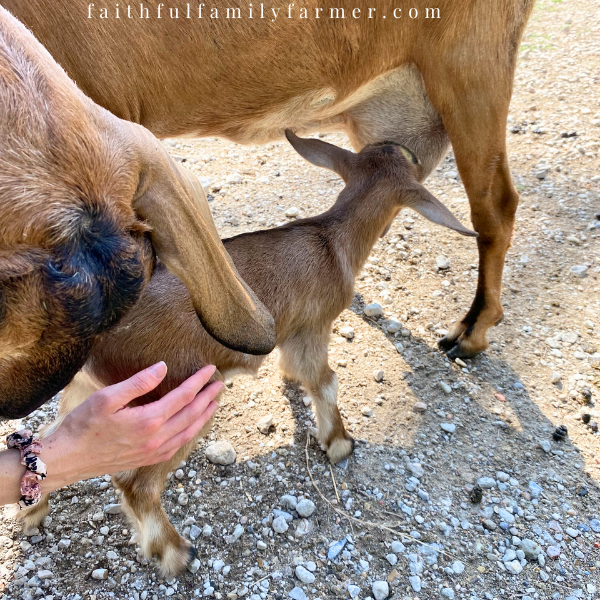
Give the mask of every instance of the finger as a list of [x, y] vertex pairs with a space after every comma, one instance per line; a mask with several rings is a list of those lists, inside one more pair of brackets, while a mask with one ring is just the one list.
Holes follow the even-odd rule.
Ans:
[[156, 453], [162, 456], [168, 456], [173, 454], [182, 447], [191, 441], [197, 436], [210, 420], [218, 408], [218, 403], [214, 401], [210, 401], [199, 417], [190, 424], [183, 430], [162, 445]]
[[128, 379], [115, 385], [109, 386], [101, 390], [102, 396], [107, 399], [106, 407], [111, 414], [126, 406], [129, 402], [150, 392], [156, 388], [163, 380], [167, 372], [167, 365], [162, 361], [154, 365], [137, 373]]
[[222, 382], [213, 382], [196, 395], [193, 401], [169, 419], [162, 429], [160, 434], [162, 439], [167, 440], [175, 436], [184, 430], [192, 423], [203, 417], [203, 414], [210, 402], [214, 401], [223, 388]]
[[192, 402], [198, 393], [208, 382], [217, 369], [212, 365], [207, 365], [185, 381], [178, 387], [167, 394], [159, 400], [143, 407], [144, 415], [150, 418], [161, 417], [165, 423], [174, 415], [181, 411], [184, 407]]

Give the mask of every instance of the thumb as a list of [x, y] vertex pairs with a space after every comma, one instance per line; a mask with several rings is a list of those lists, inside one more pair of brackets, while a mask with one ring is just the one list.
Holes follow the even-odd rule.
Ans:
[[116, 412], [133, 400], [146, 394], [155, 389], [163, 380], [167, 372], [167, 365], [162, 361], [137, 373], [128, 379], [117, 384], [105, 388], [101, 391], [107, 402], [105, 405], [109, 412]]

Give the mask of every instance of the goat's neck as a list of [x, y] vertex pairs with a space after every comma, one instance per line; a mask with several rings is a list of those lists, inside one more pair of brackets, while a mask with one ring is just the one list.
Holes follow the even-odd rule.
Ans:
[[357, 190], [350, 191], [346, 188], [340, 194], [335, 204], [325, 215], [331, 218], [330, 225], [338, 252], [344, 254], [347, 263], [353, 271], [354, 277], [358, 276], [378, 239], [401, 208], [393, 194], [383, 192], [374, 194], [373, 185]]

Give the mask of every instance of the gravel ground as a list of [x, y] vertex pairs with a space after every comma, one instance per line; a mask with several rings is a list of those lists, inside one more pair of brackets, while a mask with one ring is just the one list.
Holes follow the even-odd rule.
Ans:
[[[313, 600], [331, 598], [420, 599], [597, 598], [600, 588], [599, 420], [600, 370], [600, 221], [594, 219], [600, 207], [600, 2], [596, 0], [545, 0], [539, 1], [524, 39], [508, 130], [513, 173], [522, 196], [514, 243], [508, 257], [504, 291], [505, 321], [490, 333], [491, 348], [479, 358], [451, 364], [436, 348], [436, 340], [472, 301], [477, 278], [475, 242], [430, 225], [413, 213], [403, 212], [377, 247], [357, 283], [354, 304], [336, 321], [330, 361], [340, 377], [339, 406], [358, 445], [348, 464], [332, 468], [313, 441], [305, 452], [307, 434], [315, 424], [301, 388], [282, 380], [271, 358], [255, 380], [244, 376], [228, 383], [214, 431], [166, 484], [163, 503], [176, 528], [196, 542], [199, 560], [181, 578], [162, 580], [155, 567], [140, 557], [107, 476], [54, 493], [52, 513], [39, 531], [26, 532], [5, 513], [0, 526], [0, 595], [10, 599], [185, 599], [194, 597]], [[302, 161], [285, 142], [249, 148], [211, 139], [164, 142], [175, 157], [204, 179], [217, 225], [224, 237], [321, 212], [330, 206], [343, 186], [339, 179]], [[469, 208], [451, 155], [426, 184], [467, 225]], [[216, 440], [228, 440], [238, 453], [235, 464], [220, 467], [207, 461], [205, 449]], [[55, 406], [49, 405], [24, 422], [4, 424], [6, 433], [25, 422], [36, 428], [53, 417]], [[552, 434], [560, 424], [569, 428], [567, 438], [555, 442]], [[364, 307], [376, 302], [384, 316], [365, 316]], [[271, 415], [272, 425], [266, 435], [256, 424]], [[343, 136], [326, 135], [328, 141], [345, 145]]]

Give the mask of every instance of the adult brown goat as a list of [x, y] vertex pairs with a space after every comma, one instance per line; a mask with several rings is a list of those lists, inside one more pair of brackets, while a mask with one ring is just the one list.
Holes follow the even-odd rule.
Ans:
[[117, 118], [87, 98], [22, 24], [0, 6], [0, 418], [24, 417], [61, 390], [83, 366], [96, 336], [118, 321], [138, 298], [154, 267], [154, 254], [185, 283], [193, 299], [194, 308], [208, 331], [229, 347], [249, 352], [268, 353], [275, 342], [273, 319], [237, 275], [214, 227], [204, 192], [196, 178], [170, 158], [160, 142], [143, 127]]
[[143, 124], [157, 136], [221, 136], [240, 143], [260, 143], [281, 138], [286, 127], [302, 132], [331, 130], [346, 131], [356, 149], [389, 139], [408, 147], [421, 161], [420, 181], [424, 180], [444, 155], [451, 141], [458, 168], [469, 198], [474, 228], [479, 234], [479, 281], [470, 311], [454, 325], [441, 343], [451, 357], [471, 357], [487, 348], [486, 331], [502, 318], [501, 292], [504, 261], [512, 236], [519, 196], [511, 180], [506, 148], [506, 123], [520, 41], [535, 0], [414, 0], [410, 8], [383, 0], [354, 0], [349, 7], [333, 0], [306, 0], [298, 4], [283, 0], [243, 5], [220, 0], [203, 3], [145, 1], [132, 4], [82, 0], [61, 0], [57, 11], [56, 0], [2, 0], [2, 4], [23, 20], [86, 93], [117, 116]]
[[[353, 441], [345, 430], [337, 405], [337, 376], [328, 365], [328, 344], [333, 322], [352, 301], [355, 277], [359, 274], [374, 245], [402, 208], [411, 208], [430, 220], [465, 235], [477, 235], [465, 227], [433, 196], [418, 182], [419, 162], [407, 149], [392, 143], [370, 146], [356, 154], [316, 139], [301, 139], [288, 131], [288, 139], [300, 154], [314, 164], [334, 170], [347, 182], [333, 207], [323, 214], [274, 229], [246, 233], [223, 242], [240, 273], [268, 308], [275, 319], [281, 370], [291, 379], [300, 381], [313, 399], [316, 410], [318, 437], [332, 462], [338, 462], [352, 453]], [[207, 364], [215, 364], [222, 378], [241, 372], [256, 373], [263, 359], [229, 350], [209, 337], [195, 317], [189, 294], [180, 281], [159, 265], [137, 304], [115, 328], [99, 337], [84, 370], [65, 390], [57, 422], [48, 430], [53, 432], [67, 413], [99, 387], [116, 382], [159, 360], [168, 364], [168, 374], [161, 386], [139, 401], [154, 401], [178, 385], [199, 368]], [[112, 478], [115, 486], [123, 492], [123, 505], [137, 532], [137, 538], [146, 557], [156, 556], [164, 574], [173, 574], [184, 568], [190, 557], [190, 543], [179, 536], [169, 521], [159, 500], [167, 473], [188, 456], [195, 440], [166, 463], [118, 474]], [[48, 511], [47, 498], [27, 516], [29, 527], [39, 523]]]

